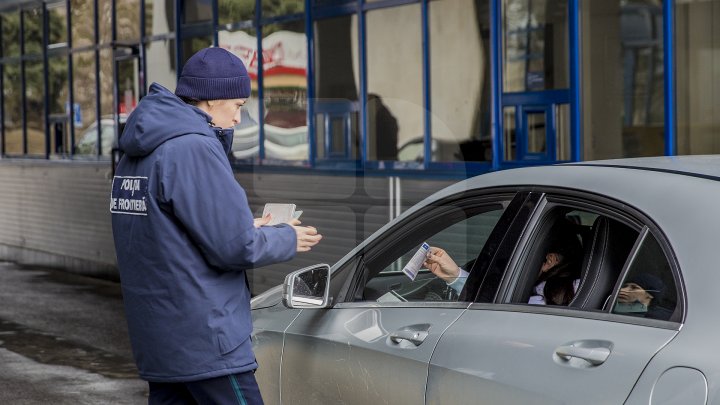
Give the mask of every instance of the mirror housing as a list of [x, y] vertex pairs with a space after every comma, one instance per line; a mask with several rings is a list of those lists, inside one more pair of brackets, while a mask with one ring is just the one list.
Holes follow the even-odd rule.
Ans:
[[286, 307], [291, 308], [325, 308], [330, 306], [331, 300], [329, 296], [330, 278], [330, 266], [327, 264], [318, 264], [295, 271], [287, 275], [283, 284], [283, 302]]

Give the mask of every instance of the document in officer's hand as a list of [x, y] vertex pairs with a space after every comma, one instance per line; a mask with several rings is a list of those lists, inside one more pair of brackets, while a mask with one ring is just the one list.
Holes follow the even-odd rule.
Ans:
[[267, 225], [275, 225], [283, 223], [287, 223], [292, 219], [298, 219], [303, 211], [296, 211], [296, 204], [272, 203], [267, 203], [264, 207], [262, 217], [264, 217], [270, 213], [272, 217], [270, 221]]
[[430, 249], [430, 247], [427, 243], [423, 243], [407, 264], [402, 270], [410, 279], [414, 281], [425, 260]]

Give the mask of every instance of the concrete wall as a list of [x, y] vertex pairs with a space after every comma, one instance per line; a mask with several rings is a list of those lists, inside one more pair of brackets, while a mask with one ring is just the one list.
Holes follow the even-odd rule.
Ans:
[[[76, 162], [4, 159], [0, 164], [0, 259], [21, 263], [62, 268], [71, 272], [110, 279], [117, 279], [116, 260], [112, 238], [108, 202], [111, 176], [109, 162]], [[265, 202], [294, 202], [303, 212], [302, 221], [306, 224], [316, 226], [324, 236], [324, 240], [312, 252], [299, 255], [294, 261], [251, 271], [250, 276], [254, 294], [282, 282], [287, 272], [317, 263], [333, 263], [390, 219], [390, 204], [394, 203], [390, 192], [389, 179], [384, 177], [368, 177], [272, 174], [244, 172], [237, 174], [238, 181], [246, 189], [252, 210], [259, 215]], [[450, 183], [451, 181], [401, 180], [403, 209], [409, 206]]]

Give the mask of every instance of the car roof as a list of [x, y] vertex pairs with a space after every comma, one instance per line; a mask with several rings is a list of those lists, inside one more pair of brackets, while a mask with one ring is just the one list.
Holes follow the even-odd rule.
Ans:
[[631, 168], [633, 169], [659, 171], [671, 173], [682, 174], [698, 177], [710, 178], [716, 180], [720, 180], [720, 155], [696, 155], [694, 156], [665, 156], [606, 160], [590, 161], [571, 164], [575, 165], [601, 166]]

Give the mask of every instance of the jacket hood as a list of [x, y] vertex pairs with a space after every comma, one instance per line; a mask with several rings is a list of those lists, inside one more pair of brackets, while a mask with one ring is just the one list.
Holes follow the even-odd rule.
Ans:
[[215, 136], [209, 125], [211, 117], [200, 109], [184, 102], [173, 93], [157, 83], [153, 83], [150, 88], [149, 94], [141, 100], [137, 107], [128, 118], [125, 129], [119, 141], [119, 146], [122, 151], [129, 156], [138, 157], [146, 156], [159, 146], [168, 140], [188, 134], [199, 134], [209, 136]]

